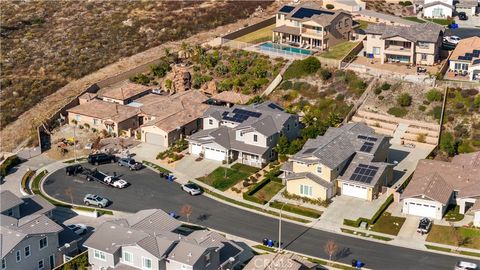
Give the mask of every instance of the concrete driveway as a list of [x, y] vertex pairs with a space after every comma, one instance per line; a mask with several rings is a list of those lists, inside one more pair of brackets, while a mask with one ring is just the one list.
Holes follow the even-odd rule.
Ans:
[[134, 153], [135, 157], [134, 158], [140, 161], [143, 160], [155, 160], [158, 153], [165, 151], [167, 148], [163, 146], [156, 145], [145, 143], [141, 143], [136, 146], [130, 149], [130, 153]]
[[174, 169], [182, 173], [186, 176], [190, 178], [196, 178], [201, 177], [207, 175], [220, 166], [222, 166], [222, 162], [212, 160], [204, 159], [200, 161], [195, 161], [197, 156], [187, 155], [177, 162], [173, 164]]

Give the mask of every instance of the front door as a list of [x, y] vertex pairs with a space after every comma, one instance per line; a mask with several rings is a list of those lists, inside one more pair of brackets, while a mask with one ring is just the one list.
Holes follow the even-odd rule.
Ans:
[[50, 269], [56, 268], [55, 267], [55, 257], [54, 255], [50, 255], [49, 260]]

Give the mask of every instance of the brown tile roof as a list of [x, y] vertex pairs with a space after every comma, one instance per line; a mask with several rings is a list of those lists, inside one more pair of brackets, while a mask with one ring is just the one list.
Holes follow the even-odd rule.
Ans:
[[151, 89], [151, 87], [129, 82], [130, 81], [126, 80], [109, 86], [102, 89], [100, 95], [101, 97], [110, 98], [118, 100], [125, 100], [133, 97], [137, 95], [145, 92]]
[[406, 26], [388, 25], [384, 23], [376, 24], [369, 24], [364, 33], [371, 34], [380, 34], [382, 39], [385, 39], [397, 36], [401, 37], [414, 42], [422, 41], [429, 42], [436, 42], [438, 39], [440, 34], [445, 28], [435, 23], [428, 22], [421, 24], [415, 24], [410, 26]]
[[480, 168], [480, 151], [478, 152], [469, 153], [465, 154], [461, 154], [454, 157], [451, 162], [454, 164], [469, 166], [473, 167]]
[[476, 212], [476, 211], [480, 211], [480, 198], [478, 201], [477, 199], [473, 206], [469, 209], [469, 211]]
[[77, 106], [67, 110], [70, 113], [78, 114], [100, 119], [105, 120], [111, 120], [118, 123], [128, 119], [138, 114], [139, 110], [133, 107], [110, 102], [106, 102], [101, 100], [92, 100], [92, 101]]
[[239, 104], [244, 104], [248, 102], [253, 96], [251, 95], [247, 95], [240, 93], [232, 91], [223, 91], [223, 92], [216, 94], [212, 96], [212, 99], [214, 99], [230, 103]]
[[85, 93], [78, 97], [81, 99], [84, 99], [91, 100], [95, 98], [96, 96], [97, 98], [97, 94], [88, 92]]
[[458, 60], [458, 56], [463, 56], [467, 53], [472, 53], [474, 49], [479, 50], [480, 50], [480, 37], [476, 36], [475, 36], [473, 37], [472, 37], [460, 40], [459, 42], [453, 51], [450, 57], [450, 60]]
[[449, 197], [453, 191], [458, 191], [458, 197], [462, 198], [480, 196], [480, 164], [477, 162], [465, 162], [475, 160], [474, 157], [478, 158], [479, 152], [469, 154], [462, 154], [454, 158], [454, 162], [448, 162], [432, 160], [420, 160], [418, 163], [412, 179], [402, 195], [402, 198], [414, 197], [423, 195], [434, 200], [445, 203], [448, 190], [450, 190]]

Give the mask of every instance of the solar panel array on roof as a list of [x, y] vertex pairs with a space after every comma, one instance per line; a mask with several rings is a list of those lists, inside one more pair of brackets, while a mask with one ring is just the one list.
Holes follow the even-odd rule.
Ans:
[[269, 103], [271, 104], [268, 104], [268, 107], [272, 109], [277, 109], [283, 111], [284, 111], [284, 109], [277, 105], [273, 103]]
[[307, 8], [300, 8], [291, 16], [294, 18], [302, 19], [305, 18], [310, 18], [315, 15], [322, 15], [320, 14], [332, 15], [335, 13], [333, 12], [323, 10], [319, 10]]
[[373, 179], [373, 178], [378, 171], [379, 167], [368, 165], [363, 164], [359, 164], [350, 178], [350, 180], [356, 181], [369, 184]]
[[279, 11], [279, 12], [288, 13], [292, 11], [295, 7], [286, 5], [282, 7]]
[[373, 148], [373, 146], [374, 144], [370, 142], [364, 142], [364, 143], [360, 149], [360, 151], [368, 153], [370, 153]]
[[235, 114], [240, 114], [248, 116], [255, 117], [257, 118], [261, 116], [262, 114], [258, 112], [254, 112], [246, 110], [240, 109], [234, 109], [233, 112]]
[[250, 117], [255, 117], [257, 118], [261, 116], [261, 113], [249, 111], [241, 109], [234, 109], [231, 116], [229, 113], [230, 112], [223, 112], [222, 115], [222, 119], [224, 120], [231, 121], [239, 123], [243, 123], [245, 121]]
[[357, 139], [358, 138], [364, 140], [373, 141], [371, 142], [376, 142], [377, 140], [377, 138], [366, 136], [362, 135], [358, 135]]
[[480, 64], [480, 59], [477, 59], [473, 61], [473, 65]]
[[308, 148], [310, 149], [307, 149], [302, 153], [307, 154], [308, 154], [312, 153], [317, 149], [313, 148]]

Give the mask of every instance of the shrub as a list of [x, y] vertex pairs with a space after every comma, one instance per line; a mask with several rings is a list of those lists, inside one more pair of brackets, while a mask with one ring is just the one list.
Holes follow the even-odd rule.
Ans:
[[427, 108], [423, 105], [419, 105], [418, 108], [420, 111], [425, 111], [426, 109]]
[[408, 110], [402, 107], [391, 107], [387, 112], [392, 115], [396, 117], [401, 117], [405, 116], [408, 112]]
[[382, 90], [385, 91], [390, 89], [391, 87], [391, 85], [389, 83], [385, 82], [380, 86], [381, 91]]
[[319, 74], [321, 79], [324, 81], [328, 80], [332, 77], [332, 73], [329, 70], [325, 69], [320, 69], [320, 70]]
[[440, 140], [440, 149], [446, 153], [450, 156], [452, 156], [456, 154], [457, 152], [458, 143], [455, 141], [454, 137], [451, 133], [447, 132], [444, 132], [441, 137]]
[[338, 94], [335, 99], [337, 101], [343, 101], [345, 97], [343, 94]]
[[293, 83], [291, 81], [287, 80], [288, 81], [284, 81], [280, 86], [280, 89], [287, 90], [292, 89], [293, 87]]
[[439, 120], [441, 117], [442, 108], [441, 106], [437, 106], [433, 108], [433, 109], [428, 113], [434, 117], [432, 118]]
[[417, 141], [423, 143], [427, 142], [426, 141], [426, 134], [418, 134], [417, 137]]
[[426, 98], [429, 102], [438, 101], [442, 101], [443, 99], [443, 95], [441, 91], [434, 89], [432, 89], [426, 93]]
[[5, 159], [5, 160], [0, 166], [0, 176], [6, 176], [11, 168], [15, 167], [16, 166], [21, 163], [20, 157], [19, 159], [18, 156], [14, 155]]
[[327, 9], [331, 10], [335, 8], [334, 5], [330, 4], [327, 4], [326, 7]]
[[285, 80], [288, 80], [294, 78], [299, 78], [303, 76], [309, 75], [316, 72], [320, 69], [321, 65], [320, 61], [315, 57], [311, 56], [303, 60], [297, 60], [293, 62], [285, 72], [283, 76]]
[[374, 93], [376, 95], [378, 95], [383, 91], [379, 88], [375, 88]]
[[397, 101], [398, 105], [403, 106], [401, 107], [406, 107], [410, 106], [412, 101], [412, 97], [407, 93], [404, 93], [399, 96], [398, 95]]
[[134, 76], [130, 77], [130, 81], [134, 83], [136, 83], [144, 85], [148, 85], [150, 82], [150, 78], [144, 74], [142, 73], [141, 73]]
[[383, 100], [384, 98], [384, 96], [380, 95], [378, 97], [379, 100]]
[[458, 109], [463, 109], [464, 108], [464, 104], [462, 102], [458, 102], [455, 104], [455, 108]]
[[426, 106], [430, 105], [430, 102], [426, 100], [425, 100], [422, 102], [424, 105], [428, 105]]

